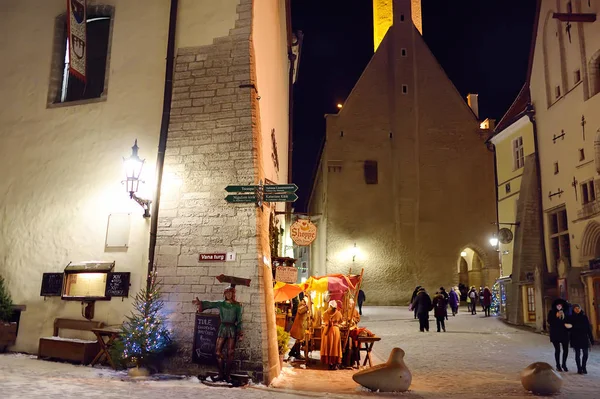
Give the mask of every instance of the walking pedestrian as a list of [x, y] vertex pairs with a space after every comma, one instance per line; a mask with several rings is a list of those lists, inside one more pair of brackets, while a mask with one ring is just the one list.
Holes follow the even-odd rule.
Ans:
[[484, 310], [485, 317], [489, 317], [490, 316], [490, 312], [492, 300], [492, 294], [490, 289], [486, 286], [483, 290], [483, 299], [482, 303]]
[[361, 289], [358, 294], [357, 302], [359, 310], [359, 315], [362, 315], [362, 306], [365, 301], [366, 301], [366, 297], [364, 291]]
[[477, 292], [474, 286], [472, 286], [468, 294], [468, 302], [470, 302], [470, 306], [471, 314], [474, 315], [476, 314], [476, 308], [478, 296]]
[[447, 300], [441, 292], [437, 292], [433, 299], [434, 315], [436, 319], [437, 332], [440, 332], [440, 327], [446, 333], [445, 322], [446, 317], [447, 319]]
[[[587, 374], [587, 370], [586, 367], [588, 358], [589, 348], [594, 343], [594, 339], [590, 323], [588, 318], [578, 304], [573, 304], [573, 315], [568, 319], [572, 327], [570, 331], [570, 340], [571, 346], [575, 351], [575, 358], [578, 370], [578, 374]], [[579, 357], [583, 354], [582, 358]]]
[[432, 309], [432, 302], [430, 297], [427, 293], [424, 288], [420, 288], [417, 294], [413, 303], [413, 308], [415, 311], [419, 320], [419, 328], [421, 332], [429, 331], [429, 313]]
[[[555, 349], [555, 358], [557, 371], [568, 371], [566, 363], [568, 355], [569, 337], [568, 327], [571, 325], [567, 323], [567, 319], [565, 306], [566, 302], [562, 299], [559, 298], [554, 301], [547, 317], [550, 333], [550, 339]], [[563, 351], [562, 356], [562, 367], [561, 364], [561, 346]]]
[[418, 293], [421, 286], [417, 286], [413, 292], [411, 299], [411, 306], [413, 306], [414, 318], [415, 319], [417, 319], [417, 311], [414, 307], [413, 305]]
[[455, 316], [458, 312], [458, 311], [460, 300], [459, 296], [454, 287], [452, 287], [448, 299], [450, 307], [452, 311], [453, 316]]
[[478, 296], [479, 302], [482, 307], [482, 312], [486, 313], [485, 312], [484, 297], [484, 291], [483, 287], [480, 287], [478, 292]]
[[[439, 293], [444, 296], [445, 302], [446, 300], [446, 305], [448, 304], [449, 296], [444, 287], [440, 287], [440, 289]], [[446, 314], [445, 319], [448, 320], [447, 311], [447, 306], [446, 308]]]

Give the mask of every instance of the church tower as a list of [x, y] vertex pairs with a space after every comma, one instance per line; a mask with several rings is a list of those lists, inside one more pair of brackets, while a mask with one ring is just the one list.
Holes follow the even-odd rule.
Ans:
[[[374, 51], [376, 51], [388, 30], [393, 24], [394, 15], [393, 8], [394, 10], [393, 2], [410, 1], [408, 0], [373, 0], [373, 16], [374, 38]], [[421, 0], [410, 0], [411, 5], [412, 22], [422, 35], [422, 23]]]

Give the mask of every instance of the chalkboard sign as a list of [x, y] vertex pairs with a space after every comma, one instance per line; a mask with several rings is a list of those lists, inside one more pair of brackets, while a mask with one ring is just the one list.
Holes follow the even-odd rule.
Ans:
[[107, 275], [105, 297], [128, 297], [129, 292], [130, 272], [109, 272]]
[[61, 296], [62, 294], [64, 276], [63, 273], [43, 273], [42, 283], [40, 296]]
[[214, 365], [216, 364], [216, 353], [215, 355], [217, 337], [220, 324], [220, 318], [218, 314], [196, 314], [194, 334], [194, 338], [192, 356], [192, 361], [199, 364]]

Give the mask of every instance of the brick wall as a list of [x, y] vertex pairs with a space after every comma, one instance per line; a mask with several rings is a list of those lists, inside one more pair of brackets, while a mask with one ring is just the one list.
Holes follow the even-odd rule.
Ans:
[[[199, 367], [191, 363], [195, 308], [191, 302], [195, 296], [205, 300], [220, 300], [227, 285], [216, 282], [215, 275], [224, 274], [252, 279], [251, 287], [237, 287], [237, 300], [243, 303], [245, 340], [237, 344], [235, 369], [247, 371], [260, 381], [269, 369], [269, 350], [268, 317], [265, 311], [265, 279], [270, 278], [270, 273], [264, 273], [263, 251], [268, 251], [268, 224], [264, 223], [264, 213], [251, 204], [229, 204], [224, 201], [227, 184], [255, 184], [260, 178], [258, 105], [254, 89], [240, 86], [254, 83], [251, 37], [252, 0], [239, 0], [237, 25], [228, 36], [215, 39], [212, 45], [178, 49], [174, 79], [173, 97], [160, 209], [155, 266], [164, 283], [163, 290], [178, 349], [177, 355], [169, 365], [170, 370], [192, 372]], [[199, 253], [222, 253], [234, 250], [237, 255], [235, 262], [198, 262]]]

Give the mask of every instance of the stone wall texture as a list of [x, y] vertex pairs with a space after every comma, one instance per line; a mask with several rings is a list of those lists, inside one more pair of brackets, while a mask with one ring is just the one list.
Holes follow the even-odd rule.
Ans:
[[[162, 190], [155, 268], [163, 282], [163, 288], [179, 353], [169, 366], [173, 370], [189, 371], [199, 367], [191, 363], [195, 310], [192, 300], [197, 296], [205, 300], [220, 300], [227, 285], [220, 283], [214, 278], [221, 274], [253, 279], [250, 287], [237, 286], [237, 300], [243, 303], [245, 339], [237, 344], [235, 370], [249, 371], [256, 380], [269, 380], [280, 371], [271, 365], [278, 357], [269, 355], [273, 350], [273, 336], [268, 321], [271, 312], [266, 312], [265, 287], [270, 287], [270, 270], [263, 257], [269, 257], [268, 232], [268, 212], [259, 209], [253, 204], [229, 204], [224, 199], [227, 184], [255, 184], [262, 177], [261, 167], [257, 94], [251, 86], [255, 80], [251, 32], [252, 16], [252, 0], [240, 0], [236, 25], [226, 37], [216, 38], [212, 45], [178, 49], [177, 54], [172, 106], [165, 164], [165, 179]], [[199, 262], [199, 254], [236, 252], [236, 260], [232, 262]]]

